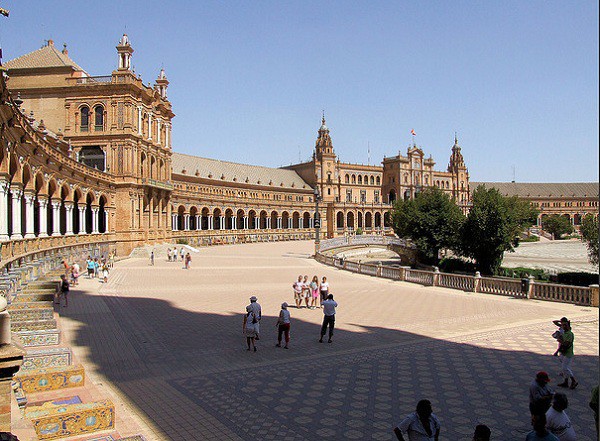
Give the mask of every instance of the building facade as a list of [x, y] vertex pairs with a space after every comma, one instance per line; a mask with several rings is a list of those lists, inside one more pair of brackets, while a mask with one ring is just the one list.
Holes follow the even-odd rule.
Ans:
[[415, 145], [409, 147], [406, 155], [385, 157], [380, 166], [340, 162], [323, 115], [311, 160], [281, 168], [264, 167], [203, 158], [174, 152], [171, 143], [173, 111], [167, 95], [169, 81], [161, 68], [153, 85], [146, 85], [132, 70], [133, 47], [125, 34], [116, 47], [116, 68], [109, 76], [91, 76], [71, 59], [66, 48], [58, 50], [51, 40], [41, 48], [6, 63], [7, 81], [2, 79], [4, 113], [0, 159], [0, 241], [17, 242], [59, 236], [114, 241], [120, 253], [126, 253], [140, 244], [183, 239], [195, 244], [265, 240], [307, 239], [314, 236], [315, 219], [318, 213], [322, 237], [332, 237], [361, 231], [368, 234], [382, 234], [389, 229], [389, 213], [395, 200], [415, 197], [424, 188], [433, 186], [443, 189], [467, 212], [473, 186], [456, 136], [448, 165], [445, 171], [435, 170], [435, 161]]

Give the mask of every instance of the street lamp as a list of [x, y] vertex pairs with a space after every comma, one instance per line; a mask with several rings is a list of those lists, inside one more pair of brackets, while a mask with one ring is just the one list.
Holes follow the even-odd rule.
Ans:
[[315, 236], [315, 255], [319, 252], [320, 237], [320, 230], [321, 224], [319, 212], [319, 204], [320, 196], [318, 186], [316, 186], [314, 190], [315, 210], [314, 220]]

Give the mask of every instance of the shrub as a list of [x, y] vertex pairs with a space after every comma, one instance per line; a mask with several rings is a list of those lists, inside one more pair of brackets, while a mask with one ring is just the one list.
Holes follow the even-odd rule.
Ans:
[[550, 276], [550, 280], [556, 283], [569, 285], [580, 286], [587, 286], [599, 283], [599, 276], [598, 274], [583, 272], [568, 272], [566, 273], [560, 273], [554, 276]]
[[519, 242], [521, 243], [532, 242], [539, 242], [541, 237], [533, 235], [532, 236], [524, 238], [521, 238]]
[[519, 278], [524, 278], [529, 276], [533, 276], [536, 280], [545, 281], [549, 281], [549, 276], [544, 270], [540, 269], [529, 268], [521, 267], [513, 268], [509, 268], [501, 267], [498, 275], [506, 277]]
[[361, 229], [360, 227], [356, 229], [355, 234], [358, 235], [362, 235], [363, 233], [362, 227]]
[[443, 258], [439, 263], [439, 268], [441, 272], [451, 273], [455, 273], [474, 274], [476, 271], [476, 265], [473, 263], [459, 258], [453, 257]]
[[181, 239], [176, 239], [176, 244], [179, 244], [188, 245], [188, 243], [189, 243], [187, 239], [183, 239], [179, 238]]

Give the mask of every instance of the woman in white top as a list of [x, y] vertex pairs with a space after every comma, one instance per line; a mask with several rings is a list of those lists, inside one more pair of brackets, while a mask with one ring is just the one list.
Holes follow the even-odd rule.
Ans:
[[258, 320], [251, 305], [246, 306], [246, 313], [243, 320], [243, 332], [246, 338], [248, 347], [247, 350], [250, 351], [252, 347], [255, 353], [257, 350], [255, 343], [256, 334], [256, 324], [258, 324]]
[[288, 305], [285, 301], [281, 306], [281, 310], [275, 327], [278, 327], [278, 342], [275, 347], [281, 347], [282, 335], [283, 333], [285, 336], [285, 344], [284, 348], [288, 350], [288, 346], [290, 338], [290, 313], [287, 309]]
[[577, 437], [573, 427], [572, 426], [570, 419], [564, 411], [568, 406], [568, 401], [567, 396], [563, 393], [555, 393], [553, 399], [552, 407], [546, 413], [546, 429], [560, 439], [560, 441], [576, 441]]
[[320, 286], [320, 307], [322, 307], [322, 303], [327, 297], [329, 293], [329, 285], [326, 277], [323, 277]]

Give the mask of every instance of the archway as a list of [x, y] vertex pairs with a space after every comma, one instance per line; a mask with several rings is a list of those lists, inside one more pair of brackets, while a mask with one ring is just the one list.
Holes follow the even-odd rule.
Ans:
[[348, 228], [352, 230], [354, 229], [354, 213], [352, 212], [348, 212], [346, 218], [346, 223]]

